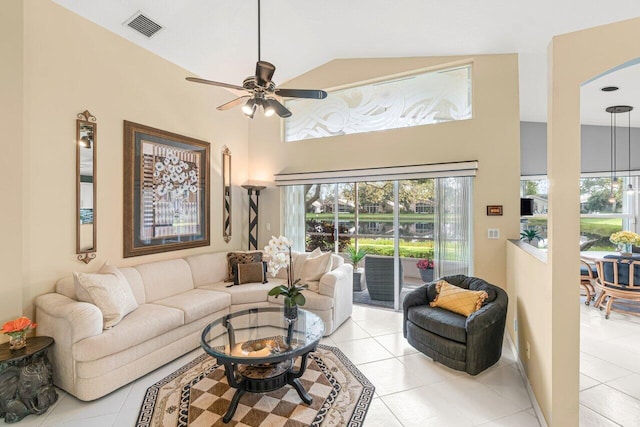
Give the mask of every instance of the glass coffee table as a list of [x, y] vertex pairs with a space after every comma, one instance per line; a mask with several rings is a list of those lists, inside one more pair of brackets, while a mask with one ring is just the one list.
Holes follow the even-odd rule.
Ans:
[[[324, 332], [324, 323], [318, 316], [306, 310], [298, 309], [298, 318], [292, 322], [284, 318], [284, 308], [274, 307], [266, 307], [240, 311], [223, 316], [206, 326], [202, 333], [201, 344], [206, 353], [216, 358], [218, 362], [224, 365], [226, 377], [230, 387], [237, 389], [222, 420], [227, 423], [232, 419], [240, 399], [245, 392], [263, 393], [275, 390], [289, 384], [295, 389], [303, 402], [310, 404], [312, 399], [299, 381], [306, 368], [308, 354], [315, 350]], [[296, 368], [295, 361], [299, 356], [301, 364]]]

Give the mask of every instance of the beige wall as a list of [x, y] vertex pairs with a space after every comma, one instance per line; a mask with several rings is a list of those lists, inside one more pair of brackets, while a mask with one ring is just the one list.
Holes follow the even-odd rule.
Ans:
[[[0, 70], [0, 127], [2, 154], [0, 158], [0, 194], [2, 198], [0, 213], [0, 222], [3, 226], [2, 241], [0, 248], [0, 269], [3, 273], [0, 282], [0, 323], [20, 315], [23, 302], [22, 290], [23, 264], [23, 227], [22, 223], [23, 209], [23, 189], [27, 186], [28, 175], [23, 173], [22, 165], [24, 154], [24, 147], [20, 142], [23, 138], [23, 39], [22, 0], [9, 0], [3, 3], [0, 19], [0, 56], [2, 63]], [[0, 336], [0, 342], [5, 341], [6, 337]]]
[[[479, 168], [474, 187], [474, 207], [475, 273], [504, 288], [505, 280], [506, 238], [518, 238], [519, 198], [519, 131], [518, 64], [516, 55], [481, 55], [469, 57], [453, 57], [335, 60], [287, 83], [288, 87], [314, 87], [329, 88], [418, 69], [468, 61], [473, 61], [473, 119], [464, 121], [286, 143], [281, 142], [279, 122], [258, 116], [252, 122], [249, 139], [250, 177], [255, 180], [272, 181], [274, 174], [282, 172], [296, 172], [478, 160]], [[261, 201], [261, 246], [273, 234], [279, 232], [279, 190], [272, 186], [264, 192]], [[486, 204], [504, 205], [504, 217], [486, 217]], [[501, 238], [497, 240], [487, 240], [487, 228], [500, 228]], [[271, 224], [271, 232], [266, 230], [266, 223]]]
[[[9, 57], [24, 79], [24, 96], [10, 91], [12, 98], [7, 104], [3, 89], [3, 117], [18, 105], [12, 116], [15, 120], [9, 155], [5, 150], [1, 159], [12, 159], [9, 169], [2, 168], [2, 183], [17, 186], [2, 193], [10, 208], [10, 221], [3, 221], [15, 253], [4, 254], [0, 259], [10, 262], [3, 274], [3, 293], [9, 294], [9, 302], [2, 297], [1, 323], [22, 312], [33, 316], [32, 300], [35, 296], [52, 290], [57, 279], [74, 271], [95, 271], [106, 261], [120, 266], [180, 256], [203, 251], [237, 249], [246, 241], [245, 223], [246, 195], [239, 185], [247, 179], [247, 152], [248, 122], [241, 114], [216, 112], [215, 106], [233, 98], [226, 90], [185, 82], [188, 72], [148, 52], [47, 0], [23, 2], [3, 2], [1, 6], [3, 40], [12, 39], [5, 32], [19, 33], [24, 21], [24, 70], [20, 70], [20, 48]], [[211, 247], [124, 259], [122, 255], [123, 147], [123, 119], [211, 142]], [[76, 260], [75, 253], [75, 124], [76, 114], [87, 109], [98, 118], [97, 158], [97, 259], [87, 265]], [[221, 149], [226, 144], [233, 153], [233, 240], [227, 245], [222, 238], [222, 194], [220, 177]], [[19, 260], [21, 228], [25, 238], [23, 259]], [[27, 177], [24, 191], [20, 191], [20, 175]], [[25, 126], [24, 135], [20, 137], [19, 123], [23, 118]], [[25, 200], [24, 213], [19, 209], [22, 196]], [[23, 116], [19, 115], [21, 101], [26, 109]], [[28, 154], [21, 160], [21, 148]], [[22, 278], [21, 263], [27, 272]], [[20, 83], [19, 73], [12, 81]]]
[[[518, 316], [528, 313], [549, 317], [551, 328], [545, 322], [526, 318], [527, 328], [520, 331], [520, 358], [524, 360], [522, 340], [529, 340], [550, 349], [550, 355], [532, 350], [532, 360], [528, 366], [540, 365], [540, 379], [530, 372], [529, 379], [549, 426], [577, 426], [579, 421], [578, 413], [579, 363], [579, 306], [569, 302], [578, 300], [579, 249], [577, 244], [579, 237], [579, 192], [578, 183], [580, 167], [578, 162], [566, 160], [580, 158], [580, 84], [616, 66], [640, 57], [640, 46], [637, 42], [640, 32], [640, 18], [630, 20], [555, 37], [549, 47], [549, 76], [548, 147], [549, 199], [549, 251], [547, 264], [541, 265], [539, 260], [515, 247], [510, 249], [509, 271], [525, 270], [537, 274], [531, 277], [524, 277], [519, 274], [510, 276], [509, 288], [515, 288], [515, 293], [524, 303], [517, 305]], [[532, 288], [552, 291], [542, 302], [538, 297], [525, 302], [523, 294]], [[538, 361], [533, 359], [537, 355], [543, 359]], [[549, 356], [551, 361], [542, 361]]]
[[[519, 356], [539, 405], [544, 414], [550, 414], [552, 409], [551, 394], [544, 391], [551, 388], [552, 368], [552, 355], [550, 342], [551, 336], [551, 273], [544, 253], [536, 248], [521, 241], [507, 242], [507, 290], [510, 300], [507, 321], [507, 325], [514, 343], [518, 348]], [[529, 343], [530, 356], [525, 352]], [[517, 331], [514, 327], [514, 319], [517, 319]]]

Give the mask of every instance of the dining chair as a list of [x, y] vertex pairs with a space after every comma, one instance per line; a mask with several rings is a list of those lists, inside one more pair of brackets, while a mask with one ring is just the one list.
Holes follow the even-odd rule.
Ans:
[[[595, 264], [589, 262], [581, 257], [580, 262], [581, 263], [580, 270], [580, 287], [584, 292], [586, 296], [585, 305], [589, 306], [591, 302], [595, 300], [596, 291], [593, 284], [598, 276], [597, 268]], [[581, 291], [581, 295], [583, 294]]]
[[640, 260], [627, 257], [609, 255], [604, 258], [596, 261], [597, 270], [598, 276], [595, 282], [600, 293], [596, 299], [594, 306], [601, 310], [606, 309], [605, 318], [608, 319], [612, 310], [634, 315], [640, 315]]

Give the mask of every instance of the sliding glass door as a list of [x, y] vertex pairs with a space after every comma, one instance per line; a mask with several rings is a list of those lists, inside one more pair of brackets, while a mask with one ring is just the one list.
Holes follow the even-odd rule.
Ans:
[[[342, 254], [347, 245], [367, 249], [368, 255], [363, 264], [366, 290], [354, 295], [355, 301], [400, 309], [404, 295], [425, 282], [450, 274], [472, 274], [471, 210], [472, 177], [458, 178], [431, 178], [390, 181], [364, 181], [344, 183], [310, 184], [286, 187], [285, 194], [303, 192], [303, 198], [283, 197], [283, 222], [289, 217], [298, 218], [293, 212], [304, 209], [304, 250], [309, 251], [318, 248]], [[294, 233], [289, 225], [285, 224], [283, 230]], [[301, 227], [299, 221], [292, 227]]]

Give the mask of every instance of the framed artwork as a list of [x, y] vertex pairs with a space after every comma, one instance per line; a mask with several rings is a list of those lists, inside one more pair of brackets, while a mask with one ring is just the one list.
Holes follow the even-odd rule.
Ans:
[[210, 143], [127, 121], [124, 121], [124, 257], [129, 257], [210, 245], [210, 190], [209, 173]]
[[487, 205], [487, 216], [502, 216], [503, 214], [503, 206], [501, 205]]

